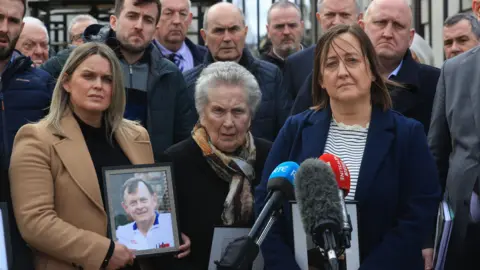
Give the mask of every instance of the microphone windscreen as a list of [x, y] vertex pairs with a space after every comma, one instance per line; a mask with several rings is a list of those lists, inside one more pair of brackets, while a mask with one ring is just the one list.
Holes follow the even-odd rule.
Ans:
[[339, 188], [344, 191], [344, 196], [347, 196], [350, 190], [351, 182], [350, 174], [347, 167], [344, 163], [339, 157], [329, 153], [324, 153], [326, 154], [321, 155], [319, 159], [330, 165], [331, 168], [335, 176], [335, 178]]
[[287, 161], [282, 163], [275, 168], [271, 174], [268, 180], [267, 185], [267, 191], [281, 191], [285, 195], [287, 200], [292, 200], [295, 198], [294, 189], [294, 181], [295, 175], [299, 167], [297, 163], [291, 161]]
[[297, 201], [305, 230], [309, 235], [314, 235], [315, 229], [326, 223], [332, 223], [336, 225], [340, 228], [342, 221], [342, 215], [340, 199], [338, 195], [338, 188], [332, 168], [324, 162], [318, 159], [311, 158], [302, 162], [295, 176], [295, 192]]

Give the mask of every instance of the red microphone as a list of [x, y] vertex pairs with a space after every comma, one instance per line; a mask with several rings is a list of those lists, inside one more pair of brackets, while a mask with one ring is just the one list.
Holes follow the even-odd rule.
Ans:
[[347, 196], [350, 190], [351, 181], [350, 176], [350, 174], [347, 167], [342, 161], [340, 158], [334, 155], [329, 153], [324, 153], [326, 154], [321, 155], [319, 159], [330, 165], [335, 176], [339, 189], [341, 189], [344, 193], [343, 197]]
[[340, 158], [334, 155], [329, 153], [325, 153], [318, 158], [328, 164], [331, 168], [334, 174], [339, 188], [338, 193], [341, 205], [342, 213], [343, 224], [342, 229], [343, 239], [343, 243], [344, 248], [350, 248], [351, 244], [351, 235], [352, 229], [350, 217], [347, 212], [347, 211], [344, 199], [349, 193], [351, 181], [349, 172], [347, 167]]

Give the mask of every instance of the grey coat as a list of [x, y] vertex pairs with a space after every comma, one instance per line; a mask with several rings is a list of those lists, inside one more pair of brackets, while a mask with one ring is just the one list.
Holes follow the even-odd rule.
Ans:
[[455, 213], [455, 217], [445, 269], [455, 269], [464, 251], [464, 243], [470, 218], [470, 199], [480, 172], [480, 75], [480, 48], [477, 47], [445, 62], [439, 79], [433, 107], [431, 124], [428, 139], [429, 145], [438, 167], [441, 184], [445, 192], [445, 196], [451, 205]]

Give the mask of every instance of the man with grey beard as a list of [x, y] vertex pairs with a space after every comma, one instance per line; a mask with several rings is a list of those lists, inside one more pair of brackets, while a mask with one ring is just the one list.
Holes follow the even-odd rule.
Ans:
[[301, 12], [298, 6], [291, 2], [285, 0], [281, 0], [273, 4], [268, 11], [267, 16], [267, 33], [272, 45], [269, 51], [261, 55], [261, 59], [272, 63], [278, 66], [283, 71], [285, 60], [288, 56], [303, 49], [301, 42], [304, 32], [304, 23], [301, 19]]

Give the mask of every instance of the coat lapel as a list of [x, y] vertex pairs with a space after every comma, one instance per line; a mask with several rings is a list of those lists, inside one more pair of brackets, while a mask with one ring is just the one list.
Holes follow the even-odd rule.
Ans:
[[153, 164], [154, 160], [152, 148], [150, 141], [146, 140], [141, 140], [139, 132], [128, 139], [128, 135], [124, 135], [117, 132], [115, 134], [115, 138], [125, 154], [128, 158], [132, 164]]
[[[94, 166], [93, 162], [81, 130], [77, 122], [72, 113], [67, 113], [63, 118], [61, 123], [64, 134], [55, 134], [62, 139], [53, 145], [57, 153], [63, 164], [75, 183], [95, 205], [98, 209], [105, 213], [104, 207], [101, 195], [99, 183]], [[116, 131], [115, 138], [125, 154], [132, 164], [150, 164], [154, 163], [154, 159], [150, 141], [141, 139], [141, 132], [136, 131], [132, 134], [124, 135]], [[82, 164], [78, 163], [82, 160]]]
[[331, 112], [330, 108], [326, 108], [316, 112], [312, 110], [309, 115], [305, 124], [302, 134], [302, 145], [301, 149], [305, 156], [301, 156], [300, 160], [305, 160], [303, 159], [314, 157], [318, 158], [324, 151], [325, 145], [329, 130], [331, 119]]
[[411, 109], [416, 106], [419, 101], [419, 89], [420, 85], [418, 77], [420, 73], [420, 68], [417, 62], [413, 59], [409, 50], [408, 50], [403, 59], [402, 65], [397, 75], [397, 76], [392, 77], [392, 80], [399, 83], [404, 85], [404, 87], [394, 87], [389, 91], [394, 105], [393, 109], [403, 114], [405, 114]]
[[81, 130], [77, 122], [72, 113], [68, 113], [61, 119], [61, 124], [64, 134], [54, 134], [62, 138], [60, 141], [54, 144], [54, 148], [66, 169], [72, 178], [74, 182], [96, 206], [100, 210], [105, 213], [104, 207], [101, 196], [98, 180], [91, 157], [89, 152]]
[[360, 202], [364, 201], [367, 197], [369, 188], [376, 178], [376, 174], [385, 159], [385, 157], [390, 150], [391, 145], [394, 139], [394, 122], [391, 110], [385, 112], [378, 108], [373, 107], [372, 114], [364, 152], [358, 178], [355, 199]]

